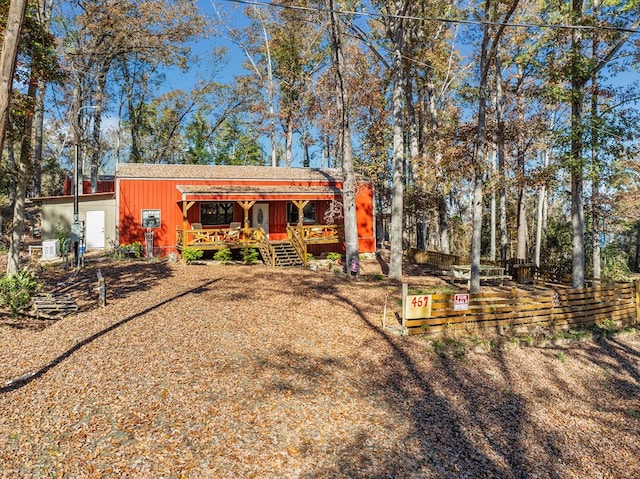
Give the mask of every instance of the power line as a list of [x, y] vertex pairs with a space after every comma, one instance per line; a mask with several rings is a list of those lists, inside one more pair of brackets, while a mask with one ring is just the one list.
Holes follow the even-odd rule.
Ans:
[[[619, 27], [603, 25], [599, 26], [593, 25], [546, 24], [499, 22], [480, 20], [473, 20], [454, 18], [432, 17], [422, 17], [407, 15], [397, 15], [381, 13], [374, 13], [359, 11], [350, 11], [340, 10], [335, 13], [341, 15], [360, 16], [369, 18], [380, 19], [380, 18], [391, 19], [419, 21], [428, 21], [466, 25], [477, 25], [502, 26], [514, 28], [535, 29], [571, 30], [588, 31], [609, 31], [633, 34], [640, 34], [640, 30], [632, 28]], [[330, 9], [289, 5], [272, 2], [270, 3], [257, 0], [223, 0], [230, 3], [235, 3], [258, 7], [269, 7], [318, 13], [331, 13]]]

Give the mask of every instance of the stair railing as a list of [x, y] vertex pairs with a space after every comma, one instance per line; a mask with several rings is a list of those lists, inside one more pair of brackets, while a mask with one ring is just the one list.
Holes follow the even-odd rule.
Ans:
[[288, 225], [287, 228], [287, 234], [289, 241], [302, 261], [305, 268], [307, 267], [307, 262], [306, 245], [302, 239], [302, 233], [300, 229], [296, 227], [292, 227]]
[[253, 235], [255, 240], [257, 241], [260, 249], [266, 261], [271, 264], [272, 267], [275, 267], [276, 253], [274, 247], [269, 240], [266, 231], [261, 227], [257, 227], [259, 228], [254, 229]]

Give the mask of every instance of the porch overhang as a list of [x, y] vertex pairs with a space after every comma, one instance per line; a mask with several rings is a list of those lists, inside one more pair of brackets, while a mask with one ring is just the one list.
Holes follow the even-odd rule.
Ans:
[[235, 185], [231, 186], [217, 185], [176, 185], [182, 202], [204, 201], [288, 201], [305, 199], [306, 200], [331, 200], [342, 197], [342, 191], [338, 188], [327, 186], [281, 186]]

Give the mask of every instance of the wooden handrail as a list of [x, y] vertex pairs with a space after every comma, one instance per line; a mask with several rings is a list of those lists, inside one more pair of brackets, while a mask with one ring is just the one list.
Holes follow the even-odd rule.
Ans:
[[304, 241], [311, 241], [319, 239], [326, 240], [337, 240], [339, 237], [339, 231], [340, 227], [336, 225], [326, 225], [316, 224], [314, 225], [310, 225], [298, 227], [300, 229], [303, 242]]
[[296, 251], [298, 255], [301, 259], [305, 267], [307, 266], [307, 262], [306, 247], [302, 239], [302, 231], [304, 227], [295, 226], [295, 227], [287, 226], [287, 232], [288, 238], [290, 242]]
[[267, 259], [273, 268], [275, 265], [275, 260], [276, 256], [275, 249], [269, 240], [266, 231], [261, 227], [257, 227], [253, 232], [253, 238], [260, 243], [260, 244], [265, 251], [267, 256], [266, 260]]

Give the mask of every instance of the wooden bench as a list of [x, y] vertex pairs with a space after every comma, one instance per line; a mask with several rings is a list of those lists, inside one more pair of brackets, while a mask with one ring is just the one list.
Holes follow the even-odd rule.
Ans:
[[[480, 265], [480, 276], [479, 278], [480, 282], [495, 281], [499, 281], [501, 286], [503, 285], [505, 280], [511, 280], [513, 276], [504, 274], [504, 269], [505, 268], [485, 265]], [[447, 274], [451, 277], [453, 281], [467, 281], [469, 287], [470, 287], [471, 267], [470, 265], [453, 265]]]

